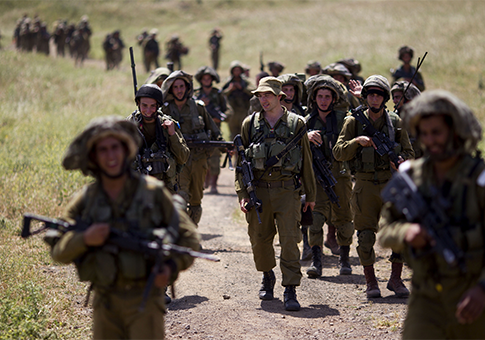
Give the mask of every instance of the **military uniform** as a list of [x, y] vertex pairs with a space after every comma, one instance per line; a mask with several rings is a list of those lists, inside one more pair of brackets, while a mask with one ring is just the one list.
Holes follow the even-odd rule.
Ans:
[[143, 61], [145, 66], [146, 72], [150, 72], [152, 63], [157, 69], [159, 67], [159, 63], [158, 59], [160, 52], [159, 44], [156, 38], [157, 30], [151, 30], [149, 35], [144, 39], [142, 43], [143, 49]]
[[217, 71], [219, 63], [219, 58], [220, 42], [222, 39], [222, 35], [218, 29], [214, 29], [209, 39], [209, 46], [211, 51], [211, 55], [212, 65], [213, 69]]
[[[158, 117], [158, 123], [161, 125], [157, 127], [157, 120], [151, 124], [142, 121], [141, 113], [136, 111], [127, 118], [137, 125], [142, 141], [142, 145], [140, 149], [140, 154], [143, 158], [146, 149], [150, 150], [149, 152], [153, 161], [151, 162], [152, 168], [151, 175], [164, 182], [167, 188], [172, 194], [177, 192], [178, 188], [177, 181], [177, 176], [180, 171], [189, 158], [190, 152], [180, 130], [177, 126], [177, 122], [174, 122], [175, 126], [175, 134], [170, 136], [165, 128], [161, 126], [165, 120], [173, 120], [172, 118], [161, 113]], [[157, 153], [164, 148], [166, 149], [160, 157], [162, 162], [168, 167], [165, 172], [155, 166]]]

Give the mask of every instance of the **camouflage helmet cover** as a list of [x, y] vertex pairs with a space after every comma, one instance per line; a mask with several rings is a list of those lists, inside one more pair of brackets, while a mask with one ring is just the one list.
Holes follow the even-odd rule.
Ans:
[[305, 85], [307, 90], [308, 100], [308, 111], [312, 111], [314, 107], [315, 101], [315, 96], [319, 89], [327, 89], [333, 92], [335, 96], [335, 104], [342, 100], [346, 101], [346, 97], [343, 90], [345, 86], [335, 79], [328, 75], [316, 75], [309, 78], [305, 81]]
[[386, 95], [384, 99], [384, 103], [388, 101], [389, 100], [391, 96], [390, 91], [390, 86], [388, 80], [384, 77], [380, 75], [371, 75], [364, 82], [361, 94], [364, 99], [367, 97], [367, 92], [370, 87], [376, 87], [380, 88], [385, 91]]
[[285, 74], [277, 77], [282, 83], [282, 87], [286, 85], [292, 85], [295, 87], [295, 91], [297, 95], [297, 101], [301, 101], [303, 93], [303, 84], [301, 80], [297, 75], [293, 74]]
[[333, 63], [323, 68], [322, 73], [325, 74], [332, 76], [333, 75], [341, 75], [345, 77], [346, 81], [350, 80], [350, 79], [352, 75], [349, 71], [344, 65], [337, 63]]
[[270, 71], [273, 67], [274, 68], [278, 71], [276, 72], [282, 72], [285, 67], [286, 66], [277, 61], [272, 61], [268, 63], [268, 67]]
[[244, 64], [237, 60], [235, 60], [230, 63], [230, 74], [232, 75], [234, 69], [238, 67], [241, 69], [242, 73], [244, 72], [246, 66]]
[[413, 58], [414, 54], [414, 49], [408, 46], [403, 46], [399, 48], [398, 55], [398, 59], [401, 60], [402, 60], [403, 55], [407, 53], [410, 55], [411, 59]]
[[336, 63], [344, 65], [352, 74], [352, 75], [356, 75], [361, 72], [361, 65], [358, 60], [351, 58], [345, 58], [347, 59], [342, 59], [336, 62]]
[[140, 97], [141, 98], [146, 97], [150, 98], [155, 99], [158, 105], [161, 106], [163, 105], [163, 95], [161, 90], [159, 86], [155, 84], [144, 84], [138, 90], [135, 97], [135, 101], [138, 105]]
[[170, 90], [173, 84], [177, 79], [181, 79], [185, 81], [188, 88], [188, 98], [192, 97], [193, 93], [193, 79], [192, 75], [180, 70], [178, 70], [171, 73], [167, 79], [166, 78], [162, 85], [162, 90], [163, 96], [167, 102], [173, 100], [174, 98]]
[[161, 77], [165, 77], [165, 79], [169, 76], [171, 72], [168, 68], [164, 67], [160, 67], [150, 72], [149, 76], [145, 82], [145, 84], [156, 84], [159, 80]]
[[308, 74], [309, 74], [310, 69], [316, 69], [320, 73], [322, 69], [320, 62], [312, 60], [310, 60], [307, 64], [305, 68], [305, 73]]
[[405, 97], [406, 101], [410, 101], [414, 98], [420, 95], [421, 95], [421, 91], [413, 84], [406, 81], [401, 80], [393, 83], [393, 85], [391, 89], [391, 94], [398, 91], [404, 92], [408, 86], [409, 84], [409, 87], [405, 93]]
[[64, 155], [62, 163], [63, 167], [67, 170], [73, 170], [80, 169], [85, 176], [89, 175], [94, 176], [98, 173], [99, 169], [97, 165], [90, 158], [90, 154], [97, 141], [107, 137], [114, 137], [120, 140], [127, 146], [128, 150], [127, 160], [133, 160], [138, 152], [138, 148], [141, 142], [137, 128], [131, 121], [125, 120], [117, 116], [106, 116], [93, 119], [86, 127], [72, 142], [69, 146]]
[[451, 93], [443, 90], [433, 90], [427, 91], [404, 106], [402, 114], [403, 121], [409, 128], [412, 135], [416, 135], [418, 123], [423, 116], [438, 115], [447, 115], [452, 118], [454, 131], [464, 142], [461, 150], [467, 153], [472, 153], [476, 148], [478, 143], [481, 139], [482, 135], [482, 131], [481, 124], [471, 110], [466, 104]]
[[206, 66], [201, 66], [197, 71], [195, 75], [195, 79], [200, 83], [203, 76], [203, 75], [208, 74], [212, 76], [214, 82], [218, 83], [220, 82], [220, 78], [218, 74], [212, 67]]

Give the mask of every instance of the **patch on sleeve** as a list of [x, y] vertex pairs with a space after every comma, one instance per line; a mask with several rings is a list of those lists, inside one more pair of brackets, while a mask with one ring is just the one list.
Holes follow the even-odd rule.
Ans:
[[482, 187], [485, 187], [485, 170], [478, 176], [477, 180], [477, 184]]

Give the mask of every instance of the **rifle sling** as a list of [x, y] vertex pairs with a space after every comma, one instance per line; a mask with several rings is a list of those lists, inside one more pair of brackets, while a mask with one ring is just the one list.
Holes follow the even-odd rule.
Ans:
[[296, 147], [297, 144], [301, 139], [305, 134], [306, 136], [307, 129], [305, 125], [291, 140], [287, 145], [281, 152], [276, 155], [273, 156], [266, 161], [265, 166], [265, 170], [271, 167], [275, 164], [283, 157]]

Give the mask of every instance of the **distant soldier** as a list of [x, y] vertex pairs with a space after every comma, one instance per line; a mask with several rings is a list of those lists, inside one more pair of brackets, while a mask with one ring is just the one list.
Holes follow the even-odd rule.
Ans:
[[301, 116], [305, 117], [305, 110], [301, 104], [301, 100], [303, 93], [303, 86], [302, 82], [299, 77], [293, 74], [285, 74], [278, 77], [278, 78], [282, 83], [282, 91], [285, 93], [286, 97], [282, 99], [281, 104], [286, 107], [288, 111], [293, 112]]
[[213, 29], [213, 30], [209, 39], [209, 46], [211, 53], [211, 59], [213, 67], [213, 69], [217, 71], [219, 63], [219, 59], [220, 41], [221, 41], [223, 37], [221, 31], [217, 28]]
[[322, 70], [321, 64], [317, 61], [314, 61], [312, 60], [308, 62], [305, 68], [305, 75], [306, 73], [309, 77], [320, 74]]
[[355, 97], [348, 91], [349, 87], [349, 82], [351, 79], [352, 75], [349, 71], [344, 65], [337, 63], [333, 63], [328, 65], [323, 68], [322, 73], [329, 75], [344, 85], [347, 89], [346, 96], [347, 101], [350, 106], [350, 109], [354, 109], [360, 105], [359, 99]]
[[148, 36], [149, 35], [147, 31], [145, 30], [143, 30], [142, 33], [137, 36], [136, 39], [139, 46], [142, 46], [145, 40]]
[[179, 194], [185, 199], [188, 204], [188, 213], [196, 225], [199, 223], [202, 215], [202, 209], [201, 205], [203, 194], [204, 185], [207, 169], [207, 160], [213, 150], [194, 147], [190, 147], [190, 142], [217, 140], [222, 140], [221, 132], [205, 108], [205, 106], [193, 99], [193, 85], [192, 76], [180, 70], [174, 72], [166, 79], [162, 85], [163, 96], [165, 103], [162, 109], [163, 113], [171, 117], [180, 123], [182, 133], [190, 148], [190, 155], [180, 175], [180, 187]]
[[40, 29], [38, 33], [37, 34], [37, 38], [36, 49], [38, 53], [42, 53], [46, 55], [50, 55], [50, 47], [49, 43], [51, 36], [48, 32], [47, 30], [47, 26], [45, 22], [44, 22], [40, 24]]
[[116, 29], [112, 34], [108, 34], [105, 39], [103, 43], [103, 48], [105, 52], [106, 63], [107, 71], [115, 68], [119, 68], [119, 65], [122, 59], [122, 51], [125, 47], [124, 43], [120, 37], [120, 31]]
[[352, 75], [350, 79], [359, 81], [362, 85], [364, 82], [364, 78], [358, 75], [361, 71], [361, 65], [358, 60], [352, 58], [348, 58], [346, 59], [342, 59], [336, 62], [343, 65], [350, 71]]
[[232, 140], [241, 130], [241, 123], [248, 114], [250, 97], [252, 97], [251, 90], [251, 86], [248, 78], [244, 74], [244, 65], [237, 60], [230, 63], [230, 77], [222, 89], [223, 92], [231, 109], [230, 113], [228, 116], [228, 121]]
[[[221, 91], [213, 86], [213, 82], [217, 83], [221, 82], [219, 76], [213, 68], [204, 65], [203, 67], [199, 68], [195, 76], [201, 87], [194, 90], [194, 98], [203, 102], [208, 113], [209, 113], [220, 130], [221, 126], [221, 122], [226, 118], [225, 111], [227, 110], [226, 101]], [[219, 149], [215, 149], [213, 153], [208, 160], [208, 169], [205, 182], [205, 187], [210, 187], [210, 194], [217, 194], [217, 182], [220, 172], [220, 163], [221, 153]]]
[[34, 41], [34, 37], [33, 33], [31, 29], [31, 19], [26, 17], [21, 26], [20, 33], [19, 32], [20, 46], [21, 50], [25, 52], [32, 52], [35, 43]]
[[81, 66], [86, 58], [87, 58], [90, 50], [90, 38], [92, 34], [92, 31], [88, 21], [88, 18], [85, 14], [81, 19], [81, 20], [71, 37], [70, 44], [72, 48], [75, 60], [75, 64]]
[[52, 38], [56, 47], [56, 56], [60, 56], [64, 57], [65, 55], [65, 48], [67, 33], [67, 29], [65, 23], [60, 20], [59, 19], [54, 29], [54, 34], [53, 32]]
[[74, 44], [70, 44], [73, 39], [74, 32], [76, 31], [75, 25], [73, 24], [69, 24], [66, 29], [66, 38], [65, 42], [67, 45], [69, 50], [69, 54], [71, 58], [74, 58], [75, 57], [74, 48]]
[[12, 39], [14, 43], [17, 50], [19, 50], [21, 49], [20, 40], [20, 32], [22, 23], [22, 19], [18, 19], [15, 27]]
[[152, 63], [157, 69], [159, 66], [159, 62], [158, 60], [160, 52], [159, 44], [156, 38], [158, 33], [158, 29], [151, 29], [149, 35], [144, 39], [142, 44], [143, 48], [143, 59], [146, 71], [146, 72], [150, 72]]
[[[410, 82], [416, 70], [416, 67], [411, 66], [411, 62], [413, 58], [414, 54], [413, 48], [406, 46], [402, 46], [398, 52], [398, 59], [404, 63], [396, 70], [392, 69], [390, 71], [394, 80], [395, 81], [400, 80], [404, 80]], [[414, 78], [412, 83], [421, 91], [424, 91], [425, 89], [424, 81], [420, 72], [418, 72]]]
[[161, 88], [162, 85], [164, 80], [169, 76], [171, 72], [168, 68], [164, 67], [160, 67], [156, 69], [151, 71], [149, 76], [145, 82], [145, 84], [155, 84], [159, 86]]
[[[173, 63], [176, 70], [182, 70], [181, 56], [184, 55], [188, 54], [189, 50], [186, 46], [185, 47], [179, 39], [178, 35], [173, 35], [170, 40], [166, 43], [166, 48], [167, 52], [165, 58], [169, 60]], [[177, 64], [177, 66], [174, 65]]]
[[274, 77], [278, 77], [281, 74], [285, 67], [283, 64], [277, 61], [272, 61], [268, 63], [268, 67], [270, 75]]

